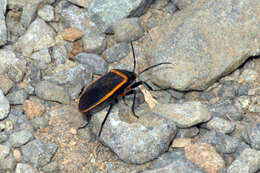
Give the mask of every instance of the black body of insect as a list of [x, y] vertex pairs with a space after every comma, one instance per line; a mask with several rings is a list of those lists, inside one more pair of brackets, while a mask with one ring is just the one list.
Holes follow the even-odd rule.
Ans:
[[148, 70], [163, 64], [171, 64], [167, 62], [157, 64], [149, 67], [145, 69], [138, 75], [134, 72], [136, 64], [135, 55], [132, 43], [131, 44], [134, 61], [134, 70], [132, 71], [117, 69], [110, 70], [109, 72], [102, 76], [85, 87], [79, 98], [79, 111], [85, 114], [87, 121], [82, 127], [82, 128], [86, 126], [90, 119], [92, 114], [97, 112], [110, 105], [107, 113], [102, 123], [99, 131], [98, 136], [100, 136], [104, 124], [113, 106], [117, 101], [119, 95], [124, 97], [128, 95], [134, 94], [133, 104], [132, 105], [132, 110], [134, 117], [138, 118], [134, 111], [136, 94], [135, 88], [141, 85], [145, 85], [148, 89], [154, 91], [146, 82], [142, 81], [135, 82], [139, 75]]

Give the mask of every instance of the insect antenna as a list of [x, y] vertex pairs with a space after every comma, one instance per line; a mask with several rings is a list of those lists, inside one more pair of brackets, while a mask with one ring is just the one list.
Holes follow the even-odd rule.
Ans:
[[130, 42], [133, 56], [134, 62], [133, 72], [135, 72], [136, 64], [136, 59], [134, 50], [132, 42]]
[[164, 64], [173, 64], [169, 62], [161, 62], [163, 63], [156, 64], [149, 67], [148, 67], [139, 73], [138, 76], [139, 76], [143, 73], [151, 69]]

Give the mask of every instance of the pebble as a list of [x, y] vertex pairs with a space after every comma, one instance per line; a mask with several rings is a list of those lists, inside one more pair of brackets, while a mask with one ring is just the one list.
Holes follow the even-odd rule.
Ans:
[[130, 51], [128, 44], [124, 42], [120, 43], [114, 45], [109, 48], [106, 49], [103, 53], [103, 55], [105, 59], [108, 63], [119, 62], [120, 60], [128, 55]]
[[17, 162], [21, 161], [21, 153], [19, 149], [14, 149], [13, 151], [13, 155]]
[[241, 135], [245, 141], [246, 143], [250, 144], [250, 145], [253, 149], [260, 150], [260, 123], [253, 123], [251, 124], [245, 128], [243, 132], [242, 131]]
[[59, 64], [64, 64], [68, 59], [68, 54], [66, 49], [65, 46], [61, 45], [62, 46], [54, 46], [52, 52], [52, 56], [54, 60], [57, 60], [55, 61]]
[[175, 139], [174, 139], [172, 144], [172, 148], [182, 148], [186, 147], [186, 146], [191, 144], [192, 143], [192, 139], [190, 138], [177, 138]]
[[0, 160], [2, 160], [6, 158], [9, 154], [11, 149], [9, 149], [11, 148], [5, 145], [1, 145], [0, 143]]
[[53, 21], [54, 19], [54, 8], [50, 5], [44, 5], [43, 7], [38, 10], [38, 16], [42, 18], [44, 20], [48, 22]]
[[152, 2], [151, 0], [139, 1], [131, 1], [123, 0], [119, 3], [115, 0], [93, 0], [89, 5], [88, 10], [90, 18], [97, 26], [103, 33], [112, 33], [112, 25], [117, 22], [131, 15], [135, 16], [139, 16], [144, 13], [147, 9], [147, 8]]
[[216, 148], [216, 151], [223, 154], [230, 154], [236, 152], [237, 149], [241, 142], [237, 138], [226, 135], [222, 133], [218, 133], [214, 131], [209, 131], [200, 137], [197, 141], [198, 142], [203, 143], [207, 143], [211, 145]]
[[12, 92], [7, 95], [7, 98], [10, 104], [17, 105], [23, 104], [26, 99], [27, 99], [28, 95], [25, 90], [26, 89], [20, 89], [16, 91], [14, 91]]
[[36, 18], [37, 14], [37, 9], [39, 5], [40, 2], [39, 1], [35, 1], [31, 3], [25, 3], [23, 7], [22, 6], [23, 11], [22, 9], [22, 14], [20, 18], [20, 22], [23, 26], [24, 27], [28, 27], [35, 18]]
[[198, 135], [200, 130], [195, 125], [194, 127], [186, 128], [180, 128], [177, 133], [176, 137], [181, 138], [190, 138], [194, 137]]
[[14, 170], [14, 169], [16, 165], [16, 161], [14, 157], [13, 159], [13, 157], [9, 155], [7, 158], [1, 160], [0, 163], [0, 169], [3, 170]]
[[15, 132], [11, 134], [8, 140], [10, 144], [14, 147], [19, 147], [30, 141], [34, 138], [33, 133], [28, 130], [20, 130], [22, 131]]
[[115, 36], [116, 41], [119, 42], [129, 42], [137, 40], [143, 36], [144, 34], [144, 30], [140, 23], [139, 18], [127, 18], [119, 21], [113, 25], [113, 29]]
[[84, 50], [88, 53], [101, 54], [106, 48], [107, 44], [106, 43], [106, 38], [104, 34], [98, 31], [96, 31], [94, 30], [87, 34], [86, 33], [82, 39], [84, 48]]
[[6, 10], [7, 6], [7, 0], [3, 0], [0, 5], [0, 46], [2, 46], [6, 44], [7, 42], [7, 29], [5, 19]]
[[260, 169], [260, 151], [254, 150], [255, 149], [251, 149], [247, 148], [249, 149], [245, 149], [236, 160], [232, 162], [232, 163], [227, 169], [227, 173], [256, 173], [256, 171]]
[[0, 120], [4, 119], [8, 116], [10, 109], [10, 105], [8, 100], [4, 95], [1, 89], [0, 90]]
[[59, 166], [58, 162], [54, 161], [52, 162], [51, 162], [46, 165], [42, 168], [43, 171], [47, 173], [59, 173]]
[[36, 85], [35, 92], [37, 96], [43, 99], [52, 101], [56, 101], [61, 103], [68, 104], [70, 101], [69, 95], [68, 94], [63, 87], [47, 81], [41, 81]]
[[39, 117], [42, 116], [42, 115], [45, 111], [46, 110], [44, 105], [39, 102], [31, 100], [26, 100], [23, 105], [23, 108], [25, 113], [28, 117], [31, 120], [35, 118], [35, 117]]
[[225, 163], [222, 157], [217, 153], [215, 148], [212, 146], [208, 144], [204, 143], [197, 143], [195, 144], [191, 144], [186, 146], [185, 149], [185, 156], [192, 162], [201, 168], [205, 170], [209, 173], [217, 173], [218, 170], [225, 167]]
[[34, 139], [36, 140], [31, 141], [25, 145], [22, 146], [21, 149], [23, 156], [25, 161], [32, 163], [34, 166], [35, 167], [40, 168], [38, 167], [42, 167], [46, 165], [50, 162], [52, 158], [55, 154], [57, 150], [58, 146], [55, 144], [44, 144], [40, 141], [38, 139]]
[[181, 104], [158, 104], [154, 107], [153, 111], [166, 118], [174, 121], [178, 127], [183, 128], [188, 128], [203, 122], [206, 122], [211, 119], [211, 115], [206, 107], [199, 102], [195, 101], [188, 101], [190, 102], [185, 102]]
[[99, 74], [102, 75], [107, 72], [108, 68], [108, 65], [106, 61], [101, 57], [95, 54], [89, 53], [81, 53], [77, 55], [76, 58], [79, 63], [84, 65], [88, 69], [95, 74]]
[[49, 125], [49, 121], [44, 117], [37, 117], [33, 119], [32, 122], [33, 128], [36, 130], [41, 127], [47, 127]]
[[7, 70], [7, 75], [9, 78], [10, 79], [14, 82], [19, 82], [23, 79], [24, 75], [24, 71], [23, 71], [19, 68], [16, 66], [9, 66], [9, 68]]
[[200, 168], [185, 157], [184, 152], [180, 151], [176, 151], [178, 152], [168, 152], [160, 156], [156, 162], [154, 168], [150, 170], [144, 171], [141, 173], [157, 173], [176, 172], [195, 173], [205, 173], [207, 172]]
[[31, 165], [23, 163], [18, 163], [15, 170], [15, 173], [37, 173], [37, 172]]
[[72, 28], [67, 28], [60, 33], [64, 40], [73, 42], [74, 41], [80, 39], [84, 34], [82, 30], [81, 32], [81, 30], [74, 27], [70, 27]]
[[4, 75], [0, 75], [0, 89], [4, 92], [2, 93], [7, 94], [14, 85], [14, 82], [7, 77], [9, 76]]
[[46, 22], [39, 18], [38, 18], [32, 22], [29, 27], [25, 34], [21, 36], [15, 44], [15, 48], [21, 52], [23, 56], [30, 57], [33, 52], [48, 48], [54, 46], [55, 42], [55, 38], [56, 34], [55, 32]]
[[39, 62], [47, 64], [51, 62], [51, 56], [48, 49], [44, 49], [33, 53], [30, 58]]
[[215, 130], [214, 131], [226, 134], [232, 133], [235, 129], [235, 125], [231, 122], [222, 118], [218, 117], [214, 117], [206, 123], [201, 125], [203, 126], [201, 127], [204, 127], [211, 130]]

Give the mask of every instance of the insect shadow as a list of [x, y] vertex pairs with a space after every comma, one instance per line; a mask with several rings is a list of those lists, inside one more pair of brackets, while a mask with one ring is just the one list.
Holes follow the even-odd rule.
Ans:
[[88, 125], [92, 115], [108, 106], [109, 108], [103, 121], [100, 128], [98, 135], [100, 137], [103, 127], [114, 104], [118, 102], [118, 98], [120, 95], [124, 98], [129, 95], [134, 95], [131, 109], [132, 109], [133, 114], [136, 118], [140, 118], [135, 113], [136, 88], [141, 85], [145, 85], [149, 90], [153, 91], [166, 90], [164, 89], [154, 90], [149, 84], [142, 80], [136, 81], [140, 75], [149, 70], [158, 66], [165, 64], [172, 64], [168, 62], [164, 62], [157, 64], [153, 65], [145, 69], [138, 74], [135, 73], [136, 63], [135, 52], [131, 41], [131, 46], [133, 55], [134, 63], [133, 71], [131, 71], [120, 69], [113, 69], [99, 78], [93, 81], [85, 87], [82, 93], [80, 94], [78, 108], [81, 113], [85, 114], [86, 118], [86, 122], [79, 128], [83, 128]]

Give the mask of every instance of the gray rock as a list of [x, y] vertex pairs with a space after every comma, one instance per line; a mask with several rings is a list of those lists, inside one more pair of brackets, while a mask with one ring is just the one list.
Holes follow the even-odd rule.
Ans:
[[218, 133], [214, 131], [209, 131], [199, 138], [197, 142], [207, 143], [215, 147], [217, 152], [224, 154], [230, 154], [236, 152], [236, 150], [240, 144], [241, 142], [241, 141], [237, 139], [237, 138], [222, 134], [223, 133]]
[[242, 111], [235, 105], [232, 102], [228, 101], [222, 101], [215, 104], [213, 104], [208, 106], [208, 110], [210, 111], [212, 115], [221, 117], [225, 119], [227, 118], [230, 119], [237, 121], [241, 120], [243, 116], [242, 115]]
[[8, 116], [10, 109], [10, 105], [8, 100], [4, 95], [1, 89], [0, 90], [0, 120], [4, 119]]
[[260, 150], [260, 123], [253, 123], [255, 124], [251, 124], [245, 128], [243, 132], [242, 131], [241, 135], [245, 141], [246, 143], [250, 144], [250, 145], [253, 149]]
[[206, 91], [202, 92], [201, 91], [200, 98], [203, 100], [211, 101], [209, 100], [214, 99], [216, 98], [216, 94], [212, 92]]
[[7, 42], [7, 37], [8, 37], [5, 19], [5, 15], [7, 4], [7, 0], [3, 0], [2, 2], [1, 0], [0, 9], [0, 46], [5, 45]]
[[88, 21], [88, 13], [86, 9], [80, 8], [76, 6], [71, 4], [72, 3], [64, 3], [61, 8], [61, 13], [60, 11], [61, 16], [61, 20], [65, 28], [72, 27], [78, 28], [79, 29], [84, 32], [88, 32], [86, 27], [85, 22]]
[[[104, 126], [100, 137], [100, 141], [110, 148], [114, 152], [118, 155], [119, 158], [128, 163], [141, 164], [154, 159], [164, 152], [168, 150], [170, 142], [172, 141], [177, 131], [176, 127], [173, 121], [166, 120], [166, 119], [154, 114], [147, 108], [142, 108], [138, 107], [135, 112], [141, 118], [137, 119], [131, 114], [131, 110], [123, 104], [115, 105], [111, 111], [107, 120]], [[94, 133], [98, 134], [101, 124], [108, 110], [106, 109], [102, 111], [95, 114], [91, 119], [91, 128]]]
[[211, 130], [215, 130], [214, 131], [226, 134], [231, 133], [234, 131], [236, 126], [229, 121], [219, 117], [214, 117], [206, 123], [201, 125], [203, 126], [201, 127], [204, 127]]
[[7, 70], [7, 74], [10, 79], [15, 82], [19, 82], [23, 79], [24, 75], [24, 71], [23, 71], [19, 68], [16, 66], [9, 66], [9, 68]]
[[104, 51], [103, 55], [105, 59], [108, 63], [117, 62], [121, 61], [119, 60], [121, 59], [128, 55], [130, 51], [129, 47], [127, 43], [123, 42], [124, 43], [119, 43], [112, 46], [113, 47], [108, 48]]
[[9, 155], [7, 158], [3, 159], [0, 160], [0, 169], [3, 170], [7, 170], [5, 171], [9, 170], [13, 170], [14, 169], [16, 165], [16, 161], [15, 158]]
[[164, 117], [175, 122], [178, 127], [183, 128], [187, 128], [203, 122], [206, 122], [211, 119], [211, 115], [206, 107], [199, 102], [193, 101], [195, 102], [189, 101], [191, 102], [187, 102], [180, 104], [158, 104], [153, 108], [153, 112], [155, 112]]
[[10, 50], [3, 48], [5, 49], [0, 49], [0, 74], [2, 74], [8, 71], [8, 70], [11, 66], [17, 70], [22, 71], [18, 73], [21, 73], [26, 71], [26, 61], [24, 59], [18, 58], [16, 56], [14, 52]]
[[40, 2], [38, 1], [33, 1], [35, 2], [25, 4], [23, 7], [22, 15], [20, 21], [20, 22], [24, 27], [28, 27], [31, 23], [32, 22], [34, 21], [37, 15], [37, 9], [39, 5]]
[[50, 5], [46, 5], [44, 6], [40, 9], [38, 11], [38, 16], [42, 18], [44, 20], [48, 22], [54, 20], [54, 8]]
[[139, 18], [127, 18], [122, 20], [121, 20], [114, 24], [113, 27], [113, 31], [115, 35], [115, 38], [117, 42], [128, 42], [137, 40], [143, 36], [144, 34], [144, 30], [140, 23]]
[[91, 72], [97, 74], [102, 74], [106, 73], [108, 69], [108, 65], [106, 61], [101, 57], [95, 54], [87, 53], [80, 53], [76, 55], [77, 62], [78, 60], [79, 62], [79, 63], [84, 65], [88, 70], [89, 68]]
[[[27, 4], [31, 2], [32, 3], [30, 0], [8, 0], [8, 6], [10, 9], [17, 8], [21, 9]], [[37, 3], [39, 3], [44, 0], [36, 0], [32, 2]], [[51, 0], [47, 0], [49, 1]]]
[[34, 140], [21, 147], [21, 150], [24, 157], [24, 160], [35, 165], [33, 166], [37, 168], [42, 167], [49, 163], [56, 152], [58, 147], [56, 144], [44, 144], [37, 139]]
[[31, 165], [24, 163], [18, 163], [15, 170], [15, 173], [36, 173], [39, 172], [35, 170]]
[[168, 3], [168, 4], [165, 9], [167, 9], [165, 10], [170, 13], [174, 13], [179, 10], [178, 9], [178, 8], [176, 4], [172, 2]]
[[190, 161], [186, 158], [184, 152], [180, 151], [176, 151], [178, 152], [168, 152], [160, 156], [155, 164], [155, 167], [151, 170], [141, 172], [144, 173], [164, 173], [171, 172], [190, 173], [206, 173], [206, 172]]
[[51, 82], [45, 81], [41, 81], [36, 85], [35, 92], [37, 96], [43, 99], [52, 101], [56, 101], [61, 103], [68, 104], [70, 100], [69, 96], [64, 87], [57, 85]]
[[98, 27], [102, 32], [107, 33], [112, 33], [112, 25], [118, 21], [129, 16], [139, 16], [145, 12], [147, 8], [152, 2], [151, 0], [145, 0], [131, 1], [123, 0], [118, 3], [118, 1], [114, 0], [93, 0], [89, 5], [88, 11], [91, 19]]
[[50, 81], [57, 83], [61, 85], [65, 85], [66, 89], [67, 88], [70, 98], [75, 99], [78, 97], [83, 87], [87, 84], [92, 80], [90, 71], [89, 73], [83, 65], [78, 65], [74, 67], [69, 69], [58, 72], [55, 71], [53, 75], [51, 76], [45, 76], [44, 79]]
[[104, 34], [100, 32], [96, 31], [92, 31], [92, 32], [85, 34], [83, 38], [82, 38], [84, 50], [89, 53], [94, 53], [99, 54], [103, 52], [105, 50], [106, 46], [106, 39]]
[[180, 128], [177, 133], [176, 138], [191, 138], [197, 135], [198, 135], [199, 131], [200, 131], [199, 128], [195, 127], [190, 127], [192, 128], [187, 128], [183, 129], [185, 128]]
[[46, 127], [49, 125], [49, 121], [44, 117], [37, 117], [33, 119], [32, 122], [33, 128], [36, 130], [39, 128], [41, 127], [39, 126]]
[[22, 131], [15, 132], [11, 134], [8, 140], [10, 144], [14, 147], [19, 147], [32, 140], [34, 137], [31, 131], [27, 130], [20, 130]]
[[0, 160], [4, 159], [9, 155], [10, 151], [11, 150], [9, 146], [4, 145], [0, 145]]
[[52, 52], [52, 56], [54, 60], [57, 60], [55, 61], [59, 64], [64, 64], [68, 59], [68, 54], [66, 49], [65, 46], [54, 46]]
[[5, 132], [0, 132], [0, 143], [2, 143], [6, 142], [9, 136], [8, 132], [4, 131]]
[[19, 89], [19, 90], [12, 92], [7, 95], [7, 98], [10, 104], [16, 105], [19, 104], [23, 104], [26, 99], [28, 98], [28, 94], [26, 93], [25, 89]]
[[238, 158], [237, 157], [235, 161], [231, 162], [233, 163], [227, 168], [227, 173], [253, 173], [258, 172], [256, 171], [260, 169], [260, 151], [257, 151], [253, 149], [245, 149]]
[[44, 49], [33, 53], [30, 58], [34, 60], [39, 61], [39, 62], [47, 64], [51, 62], [51, 57], [48, 49]]
[[4, 92], [2, 93], [7, 94], [14, 85], [14, 81], [13, 83], [12, 80], [11, 80], [5, 75], [0, 75], [0, 89]]
[[54, 161], [55, 162], [52, 162], [46, 165], [42, 168], [43, 171], [47, 173], [59, 173], [59, 166], [58, 162]]
[[245, 69], [241, 74], [240, 76], [243, 80], [244, 78], [244, 81], [248, 83], [252, 82], [257, 81], [257, 80], [259, 76], [259, 75], [255, 69]]
[[[260, 54], [260, 41], [254, 41], [255, 39], [260, 40], [260, 35], [257, 27], [252, 29], [252, 22], [255, 26], [260, 24], [259, 8], [260, 4], [259, 0], [247, 1], [239, 0], [235, 2], [231, 0], [223, 0], [217, 1], [212, 0], [208, 1], [196, 1], [196, 5], [184, 10], [178, 15], [171, 17], [151, 34], [152, 40], [151, 46], [148, 50], [154, 59], [153, 63], [168, 62], [172, 62], [172, 68], [165, 70], [158, 70], [152, 81], [161, 86], [174, 88], [180, 90], [204, 90], [221, 77], [231, 72], [238, 67], [249, 57]], [[253, 19], [248, 13], [257, 17]], [[249, 46], [248, 42], [255, 42]], [[228, 60], [225, 56], [228, 55]], [[232, 11], [231, 9], [237, 9]]]
[[56, 34], [54, 30], [40, 18], [37, 18], [29, 27], [25, 34], [19, 38], [17, 42], [15, 44], [16, 49], [17, 49], [22, 52], [23, 55], [29, 57], [30, 57], [33, 52], [48, 48], [54, 45], [55, 43], [55, 38]]

